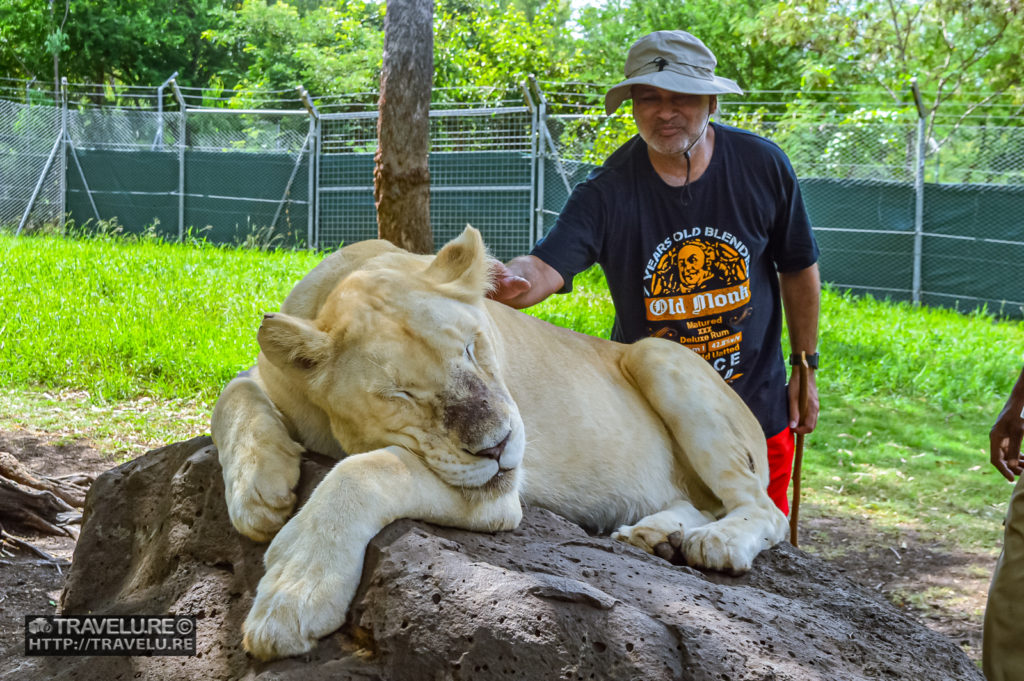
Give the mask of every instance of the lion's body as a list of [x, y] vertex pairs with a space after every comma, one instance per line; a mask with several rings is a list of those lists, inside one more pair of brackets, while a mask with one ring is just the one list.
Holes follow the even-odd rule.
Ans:
[[490, 530], [514, 528], [522, 514], [518, 502], [545, 507], [595, 531], [619, 530], [615, 536], [654, 552], [677, 551], [691, 564], [739, 572], [748, 569], [755, 555], [783, 538], [787, 522], [764, 493], [768, 474], [764, 439], [754, 416], [701, 358], [682, 346], [654, 338], [626, 346], [564, 330], [484, 299], [487, 265], [479, 236], [469, 230], [435, 257], [412, 256], [383, 242], [363, 242], [334, 253], [297, 285], [277, 315], [268, 315], [260, 332], [261, 353], [257, 368], [229, 384], [214, 411], [213, 432], [220, 451], [232, 520], [243, 534], [267, 540], [286, 522], [293, 505], [299, 453], [306, 448], [345, 458], [324, 480], [301, 512], [286, 524], [267, 552], [267, 572], [246, 626], [246, 647], [261, 657], [296, 654], [342, 623], [357, 582], [365, 543], [395, 517], [411, 517], [472, 529]]
[[[696, 382], [714, 380], [698, 355], [661, 339], [632, 346], [610, 343], [551, 325], [497, 303], [488, 302], [488, 309], [506, 344], [505, 380], [520, 409], [530, 444], [524, 460], [524, 477], [521, 495], [526, 504], [546, 507], [594, 531], [607, 532], [665, 508], [677, 498], [689, 478], [687, 493], [696, 506], [715, 511], [718, 503], [684, 464], [685, 456], [676, 456], [677, 445], [650, 400], [636, 385], [629, 363], [651, 352], [663, 351], [685, 366], [665, 367], [670, 371], [697, 369]], [[698, 431], [707, 406], [697, 402], [679, 411], [695, 418]], [[756, 421], [750, 431], [752, 453], [763, 446]], [[701, 395], [700, 387], [677, 397]], [[727, 399], [727, 410], [742, 411]], [[713, 415], [707, 423], [721, 422]], [[730, 390], [724, 397], [736, 397]]]

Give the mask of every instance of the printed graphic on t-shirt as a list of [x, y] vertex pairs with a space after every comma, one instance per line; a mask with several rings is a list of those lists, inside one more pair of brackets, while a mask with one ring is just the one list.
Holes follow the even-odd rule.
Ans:
[[748, 269], [749, 251], [744, 243], [732, 234], [710, 227], [680, 230], [658, 244], [648, 261], [644, 274], [645, 309], [649, 335], [668, 338], [685, 345], [704, 357], [728, 382], [740, 377], [742, 331], [738, 328], [748, 315], [751, 296]]

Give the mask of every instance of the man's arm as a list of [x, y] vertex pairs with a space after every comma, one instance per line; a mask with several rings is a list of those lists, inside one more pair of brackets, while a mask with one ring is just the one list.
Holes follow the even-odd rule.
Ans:
[[[820, 308], [820, 276], [817, 263], [797, 272], [779, 273], [780, 288], [792, 353], [798, 356], [804, 351], [809, 355], [816, 351]], [[819, 411], [819, 402], [815, 379], [815, 371], [811, 369], [809, 373], [807, 411], [801, 414], [799, 408], [799, 380], [794, 380], [798, 375], [797, 371], [792, 372], [788, 390], [789, 396], [790, 427], [801, 433], [811, 433], [815, 428]]]
[[1024, 470], [1024, 464], [1021, 460], [1021, 446], [1024, 433], [1024, 368], [1021, 373], [1005, 405], [990, 432], [990, 457], [992, 463], [1002, 475], [1012, 482], [1015, 475], [1021, 475]]
[[492, 271], [494, 278], [494, 289], [489, 293], [488, 297], [516, 309], [522, 309], [537, 304], [561, 289], [564, 285], [563, 277], [553, 268], [536, 256], [526, 255], [512, 259], [508, 264], [503, 264], [496, 260], [492, 262]]

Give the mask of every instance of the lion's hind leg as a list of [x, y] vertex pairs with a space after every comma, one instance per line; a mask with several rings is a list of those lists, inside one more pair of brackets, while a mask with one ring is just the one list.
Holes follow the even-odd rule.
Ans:
[[660, 417], [671, 435], [680, 472], [700, 479], [683, 482], [698, 507], [703, 505], [695, 493], [702, 487], [714, 497], [708, 501], [711, 508], [720, 506], [725, 512], [719, 519], [687, 531], [682, 538], [680, 550], [689, 565], [737, 573], [748, 571], [758, 553], [782, 540], [786, 534], [787, 520], [767, 495], [768, 470], [765, 439], [756, 419], [742, 401], [704, 360], [690, 350], [661, 339], [646, 339], [632, 345], [622, 357], [623, 369]]
[[715, 521], [715, 517], [709, 513], [700, 511], [688, 501], [680, 499], [666, 509], [645, 517], [635, 524], [622, 526], [612, 534], [612, 538], [624, 541], [671, 562], [678, 564], [684, 562], [683, 541], [692, 531]]

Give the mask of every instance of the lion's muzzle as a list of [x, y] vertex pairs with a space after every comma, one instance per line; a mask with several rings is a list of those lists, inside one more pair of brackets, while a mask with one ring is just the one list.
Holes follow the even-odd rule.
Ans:
[[508, 443], [511, 432], [509, 432], [497, 445], [478, 450], [474, 452], [469, 452], [474, 456], [496, 460], [500, 466], [502, 456]]
[[446, 431], [461, 441], [463, 451], [475, 457], [494, 460], [503, 468], [501, 461], [512, 435], [511, 420], [515, 408], [511, 398], [503, 388], [486, 382], [472, 372], [463, 370], [453, 372], [450, 382], [443, 396], [443, 425]]

